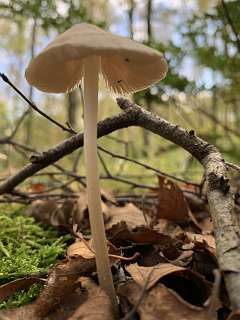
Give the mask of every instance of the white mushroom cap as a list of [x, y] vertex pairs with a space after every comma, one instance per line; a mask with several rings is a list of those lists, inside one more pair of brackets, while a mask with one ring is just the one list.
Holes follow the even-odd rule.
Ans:
[[82, 23], [73, 26], [62, 34], [58, 36], [36, 57], [31, 61], [25, 73], [27, 81], [32, 85], [45, 92], [59, 93], [69, 91], [78, 86], [83, 76], [83, 67], [84, 59], [90, 56], [99, 56], [101, 73], [108, 87], [116, 93], [130, 93], [138, 91], [148, 87], [165, 77], [167, 70], [167, 64], [163, 56], [160, 52], [130, 39], [115, 35], [105, 31], [93, 25]]

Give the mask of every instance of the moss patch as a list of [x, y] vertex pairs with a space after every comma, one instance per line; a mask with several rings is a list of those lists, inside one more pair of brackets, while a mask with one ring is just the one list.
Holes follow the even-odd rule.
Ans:
[[[27, 217], [22, 214], [25, 209], [25, 206], [5, 205], [1, 205], [0, 210], [0, 284], [6, 283], [15, 279], [25, 276], [30, 273], [41, 272], [46, 272], [58, 259], [63, 257], [66, 251], [67, 243], [70, 239], [70, 235], [61, 235], [55, 228], [43, 226], [41, 223], [37, 223], [32, 217]], [[30, 289], [17, 293], [6, 302], [0, 304], [0, 308], [13, 306], [15, 307], [29, 302], [38, 295], [39, 285], [33, 285]]]
[[0, 304], [0, 309], [7, 309], [19, 307], [25, 304], [27, 304], [31, 302], [38, 297], [39, 294], [42, 287], [42, 285], [40, 284], [34, 284], [27, 290], [22, 290], [17, 292], [11, 297], [6, 301], [4, 301], [1, 303]]

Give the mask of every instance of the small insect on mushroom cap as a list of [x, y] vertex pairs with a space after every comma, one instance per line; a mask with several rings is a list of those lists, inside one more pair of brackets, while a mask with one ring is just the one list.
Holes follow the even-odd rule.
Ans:
[[78, 86], [83, 76], [83, 69], [84, 59], [90, 56], [100, 56], [100, 71], [108, 87], [116, 93], [130, 93], [138, 91], [148, 87], [164, 78], [167, 71], [167, 64], [162, 54], [158, 51], [130, 39], [112, 34], [93, 25], [85, 23], [81, 23], [73, 26], [62, 34], [56, 37], [39, 55], [32, 59], [25, 73], [27, 81], [40, 90], [46, 92], [59, 93], [69, 91]]

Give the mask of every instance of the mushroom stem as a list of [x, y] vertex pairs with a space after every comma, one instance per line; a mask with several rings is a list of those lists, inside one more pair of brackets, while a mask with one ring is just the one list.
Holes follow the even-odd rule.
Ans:
[[87, 184], [87, 192], [89, 216], [92, 235], [94, 244], [97, 270], [99, 282], [100, 286], [103, 288], [110, 298], [115, 312], [117, 311], [117, 300], [114, 288], [108, 253], [103, 216], [101, 205], [101, 200], [98, 169], [97, 148], [97, 125], [98, 103], [98, 85], [100, 66], [100, 58], [95, 56], [90, 56], [84, 60], [84, 147]]

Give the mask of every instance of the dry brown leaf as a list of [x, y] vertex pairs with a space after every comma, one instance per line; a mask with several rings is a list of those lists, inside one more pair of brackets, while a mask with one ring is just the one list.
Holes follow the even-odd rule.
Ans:
[[23, 278], [15, 280], [0, 286], [0, 302], [1, 302], [7, 299], [11, 296], [17, 291], [20, 290], [24, 290], [28, 288], [32, 285], [36, 283], [42, 283], [46, 282], [42, 279], [37, 277], [25, 277], [27, 278]]
[[93, 245], [93, 241], [91, 238], [89, 241], [85, 240], [85, 242], [84, 242], [80, 240], [76, 240], [76, 242], [72, 244], [68, 247], [67, 254], [68, 257], [79, 256], [80, 256], [86, 259], [92, 259], [95, 257]]
[[0, 320], [43, 320], [35, 314], [35, 310], [34, 305], [27, 305], [15, 309], [11, 309], [2, 311], [0, 311]]
[[[87, 201], [87, 196], [85, 192], [81, 192], [78, 199], [68, 199], [61, 203], [58, 203], [54, 200], [37, 200], [33, 202], [26, 212], [26, 214], [34, 217], [35, 219], [44, 223], [59, 227], [63, 227], [68, 229], [72, 229], [72, 225], [76, 224], [80, 226], [81, 229], [89, 229], [90, 227], [88, 212]], [[105, 202], [101, 202], [105, 222], [109, 221], [111, 213], [109, 208]]]
[[47, 187], [45, 184], [41, 183], [30, 183], [30, 184], [27, 190], [28, 192], [39, 193], [43, 192]]
[[77, 217], [76, 210], [76, 201], [72, 200], [65, 200], [62, 204], [58, 204], [55, 200], [37, 200], [33, 202], [26, 212], [26, 214], [34, 217], [38, 221], [57, 227], [71, 228], [71, 227], [74, 222], [77, 223], [75, 216]]
[[88, 279], [84, 279], [86, 280], [81, 280], [82, 285], [88, 292], [88, 297], [86, 301], [82, 304], [76, 310], [68, 320], [80, 320], [78, 319], [85, 320], [114, 320], [113, 310], [112, 309], [110, 300], [106, 293], [98, 286]]
[[125, 267], [128, 272], [132, 277], [136, 283], [142, 287], [144, 287], [147, 280], [147, 284], [146, 289], [150, 289], [152, 287], [164, 276], [177, 271], [181, 271], [186, 270], [185, 268], [173, 265], [169, 263], [163, 263], [159, 265], [151, 267], [147, 267], [139, 266], [136, 262], [135, 264], [131, 264]]
[[215, 240], [213, 236], [209, 234], [210, 235], [204, 234], [206, 235], [192, 233], [188, 232], [186, 232], [186, 235], [188, 239], [192, 242], [197, 242], [204, 243], [204, 242], [210, 247], [215, 250], [216, 248], [216, 244]]
[[51, 272], [49, 276], [47, 284], [42, 291], [34, 304], [35, 310], [36, 315], [43, 318], [47, 316], [49, 312], [54, 310], [65, 301], [68, 297], [79, 285], [77, 279], [81, 276], [85, 276], [91, 274], [95, 269], [95, 259], [85, 259], [81, 257], [74, 257], [67, 260], [54, 267]]
[[216, 316], [209, 316], [208, 308], [202, 308], [194, 306], [181, 299], [181, 297], [172, 290], [167, 288], [161, 284], [154, 287], [151, 290], [144, 294], [143, 289], [137, 284], [133, 282], [129, 282], [122, 286], [118, 288], [118, 292], [122, 299], [127, 299], [131, 304], [135, 306], [136, 310], [140, 315], [141, 320], [209, 320], [217, 320]]
[[237, 310], [233, 312], [228, 316], [227, 320], [240, 320], [240, 310]]
[[110, 217], [110, 221], [105, 225], [106, 229], [107, 230], [111, 228], [114, 225], [122, 221], [124, 221], [130, 229], [132, 229], [138, 226], [145, 225], [146, 225], [146, 221], [142, 212], [142, 211], [133, 204], [129, 203], [123, 207], [119, 207], [113, 206], [109, 208]]
[[164, 235], [168, 235], [175, 239], [178, 238], [183, 238], [184, 232], [184, 230], [178, 225], [172, 221], [165, 219], [158, 219], [157, 223], [154, 225], [153, 229], [159, 232], [159, 233], [163, 233]]
[[[95, 258], [95, 254], [93, 240], [94, 239], [86, 240], [77, 239], [76, 242], [69, 246], [68, 250], [67, 251], [67, 256], [71, 258], [79, 256], [85, 259], [93, 259]], [[108, 249], [110, 261], [111, 265], [112, 264], [116, 263], [119, 259], [121, 255], [121, 253], [112, 243], [108, 242]]]
[[[155, 266], [147, 267], [140, 266], [136, 264], [129, 265], [126, 269], [131, 275], [136, 283], [137, 283], [142, 287], [146, 286], [147, 282], [147, 288], [152, 288], [159, 280], [163, 283], [168, 287], [176, 291], [183, 299], [196, 305], [202, 305], [209, 298], [211, 290], [212, 285], [204, 280], [204, 278], [197, 273], [183, 267], [178, 266], [168, 263], [161, 263]], [[196, 291], [195, 296], [191, 293]]]
[[184, 196], [182, 191], [177, 184], [166, 178], [159, 175], [159, 189], [158, 193], [159, 201], [159, 209], [158, 214], [159, 218], [164, 218], [176, 222], [182, 222], [189, 221], [189, 215], [190, 209]]
[[168, 248], [172, 245], [173, 247], [176, 243], [176, 241], [172, 239], [172, 238], [168, 236], [158, 232], [150, 228], [142, 226], [142, 227], [135, 228], [134, 230], [130, 230], [126, 224], [125, 222], [122, 222], [115, 225], [109, 230], [108, 231], [109, 238], [113, 244], [120, 245], [125, 242], [127, 243], [148, 244], [157, 244], [162, 248], [160, 249]]

